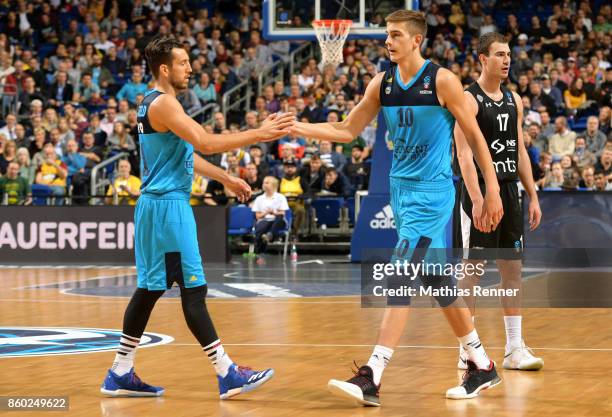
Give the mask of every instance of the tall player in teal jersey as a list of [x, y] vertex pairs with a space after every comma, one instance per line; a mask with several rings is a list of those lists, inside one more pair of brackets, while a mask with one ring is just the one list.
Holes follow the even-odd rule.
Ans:
[[188, 55], [179, 42], [172, 38], [158, 38], [147, 45], [145, 52], [148, 64], [155, 78], [155, 88], [146, 94], [138, 109], [138, 127], [141, 150], [142, 193], [135, 210], [135, 250], [138, 281], [137, 288], [128, 305], [124, 317], [123, 332], [115, 360], [102, 385], [101, 392], [113, 396], [161, 396], [164, 388], [149, 385], [141, 381], [135, 373], [133, 367], [135, 352], [152, 310], [159, 297], [176, 282], [180, 288], [182, 306], [186, 322], [213, 365], [217, 375], [221, 400], [259, 387], [273, 376], [273, 370], [256, 371], [235, 365], [225, 352], [206, 308], [205, 299], [207, 288], [198, 247], [196, 226], [189, 202], [193, 172], [218, 180], [243, 200], [250, 198], [251, 190], [244, 181], [231, 176], [194, 153], [194, 149], [206, 154], [230, 150], [261, 141], [277, 139], [287, 134], [295, 115], [271, 115], [259, 129], [228, 135], [211, 135], [185, 113], [176, 98], [177, 92], [186, 89], [192, 71]]
[[[489, 231], [499, 223], [503, 214], [498, 185], [490, 154], [473, 114], [468, 111], [460, 81], [449, 71], [422, 58], [420, 49], [427, 30], [424, 13], [402, 9], [391, 14], [386, 18], [388, 34], [386, 44], [393, 64], [387, 72], [377, 74], [367, 88], [364, 97], [343, 122], [317, 124], [297, 123], [293, 131], [301, 136], [340, 142], [350, 142], [368, 125], [382, 107], [394, 148], [390, 175], [391, 203], [398, 232], [398, 247], [421, 248], [445, 248], [445, 226], [450, 218], [455, 202], [451, 168], [451, 144], [455, 118], [462, 128], [486, 182], [486, 192], [483, 204], [483, 231]], [[399, 341], [408, 319], [409, 307], [386, 308], [376, 345], [367, 364], [359, 368], [354, 377], [346, 381], [330, 380], [328, 386], [331, 392], [367, 405], [380, 406], [379, 390], [382, 373]], [[438, 301], [455, 334], [469, 355], [469, 368], [461, 385], [447, 390], [446, 397], [454, 399], [470, 398], [500, 382], [493, 362], [489, 360], [474, 328], [469, 311], [461, 299], [439, 297]]]

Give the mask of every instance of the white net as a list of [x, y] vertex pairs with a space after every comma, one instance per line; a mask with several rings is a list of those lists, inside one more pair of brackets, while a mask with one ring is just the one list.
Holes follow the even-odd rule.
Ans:
[[336, 66], [343, 62], [343, 58], [342, 49], [348, 35], [353, 22], [350, 20], [316, 20], [312, 22], [320, 47], [322, 55], [321, 63], [324, 67], [330, 64]]

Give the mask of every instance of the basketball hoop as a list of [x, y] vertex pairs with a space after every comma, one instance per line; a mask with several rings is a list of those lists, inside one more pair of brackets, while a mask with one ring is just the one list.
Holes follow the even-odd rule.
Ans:
[[346, 40], [353, 22], [352, 20], [314, 20], [312, 24], [319, 43], [322, 55], [321, 63], [324, 67], [330, 64], [336, 66], [343, 62], [342, 48]]

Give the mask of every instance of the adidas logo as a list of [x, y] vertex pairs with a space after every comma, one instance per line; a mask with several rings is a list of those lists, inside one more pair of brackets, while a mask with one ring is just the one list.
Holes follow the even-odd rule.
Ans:
[[390, 205], [386, 205], [382, 210], [375, 214], [374, 218], [370, 222], [370, 227], [373, 229], [395, 229], [395, 222], [393, 217], [393, 213]]

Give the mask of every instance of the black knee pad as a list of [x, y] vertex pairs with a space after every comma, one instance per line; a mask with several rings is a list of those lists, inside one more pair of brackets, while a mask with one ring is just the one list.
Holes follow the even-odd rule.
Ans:
[[207, 284], [196, 287], [190, 288], [180, 288], [182, 304], [186, 304], [201, 303], [199, 302], [205, 303], [205, 299], [207, 294]]
[[439, 306], [443, 308], [447, 307], [454, 303], [458, 297], [457, 294], [457, 281], [451, 276], [445, 276], [430, 275], [421, 277], [424, 286], [433, 288], [431, 289], [442, 293], [434, 296]]

